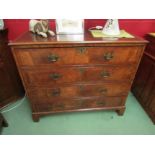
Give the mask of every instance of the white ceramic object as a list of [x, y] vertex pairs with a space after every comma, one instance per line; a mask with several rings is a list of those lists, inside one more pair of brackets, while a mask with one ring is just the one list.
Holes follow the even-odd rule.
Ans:
[[76, 20], [72, 19], [56, 19], [56, 30], [57, 34], [83, 34], [84, 32], [84, 20], [82, 19], [74, 19]]
[[119, 35], [120, 33], [119, 25], [118, 20], [119, 19], [108, 19], [102, 31], [102, 33], [106, 34], [107, 35]]

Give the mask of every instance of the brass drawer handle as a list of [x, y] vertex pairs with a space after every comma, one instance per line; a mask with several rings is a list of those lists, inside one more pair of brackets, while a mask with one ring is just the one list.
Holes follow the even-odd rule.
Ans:
[[83, 107], [85, 102], [83, 101], [85, 100], [80, 100], [77, 102], [77, 106], [82, 107]]
[[110, 73], [107, 71], [102, 71], [100, 75], [102, 76], [100, 77], [108, 78], [106, 77], [110, 77]]
[[60, 88], [56, 88], [58, 89], [53, 89], [52, 92], [52, 96], [60, 96]]
[[99, 101], [98, 100], [97, 105], [102, 105], [102, 106], [106, 104], [105, 101]]
[[109, 91], [105, 88], [102, 88], [98, 91], [102, 94], [104, 94], [108, 92]]
[[85, 71], [85, 68], [79, 68], [79, 71], [82, 75]]
[[53, 73], [48, 76], [54, 80], [56, 80], [62, 77], [62, 75], [57, 73]]
[[76, 48], [77, 52], [81, 54], [84, 54], [86, 52], [86, 48], [84, 47], [80, 47]]
[[104, 54], [104, 60], [107, 60], [108, 61], [114, 58], [114, 56], [112, 52], [108, 52]]
[[48, 61], [51, 62], [56, 62], [59, 58], [59, 56], [54, 54], [50, 54], [49, 56], [48, 54]]
[[66, 106], [62, 103], [57, 103], [56, 106], [58, 109], [64, 109], [65, 107]]
[[84, 85], [80, 85], [79, 88], [81, 92], [84, 91]]

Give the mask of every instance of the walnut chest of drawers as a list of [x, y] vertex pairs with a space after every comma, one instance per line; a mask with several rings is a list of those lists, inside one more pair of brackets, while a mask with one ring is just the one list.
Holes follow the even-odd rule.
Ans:
[[10, 43], [15, 60], [28, 98], [31, 104], [32, 110], [32, 116], [34, 121], [39, 121], [40, 116], [43, 116], [49, 114], [63, 112], [83, 111], [94, 110], [115, 110], [119, 115], [123, 115], [125, 108], [125, 102], [133, 80], [147, 41], [136, 37], [131, 39], [113, 39], [93, 38], [88, 32], [83, 35], [62, 35], [46, 38], [42, 38], [31, 33], [27, 32], [11, 43]]

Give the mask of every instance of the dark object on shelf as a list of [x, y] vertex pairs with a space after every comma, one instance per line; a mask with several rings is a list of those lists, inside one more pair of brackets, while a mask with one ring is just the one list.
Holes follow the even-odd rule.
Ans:
[[63, 112], [83, 111], [94, 110], [115, 110], [119, 115], [123, 115], [125, 108], [125, 102], [142, 55], [147, 41], [139, 38], [125, 39], [121, 38], [121, 39], [110, 40], [105, 38], [93, 38], [90, 33], [85, 33], [80, 41], [80, 35], [59, 35], [54, 38], [42, 38], [31, 33], [25, 33], [25, 34], [10, 44], [11, 45], [13, 54], [25, 87], [26, 93], [32, 105], [32, 115], [34, 121], [39, 121], [39, 117], [49, 114]]
[[150, 42], [146, 48], [145, 52], [142, 58], [142, 60], [139, 67], [134, 81], [132, 87], [132, 91], [134, 95], [140, 103], [150, 117], [154, 123], [155, 125], [155, 37], [152, 36], [147, 34], [146, 39], [150, 41]]
[[4, 30], [0, 30], [0, 109], [6, 106], [11, 102], [14, 101], [20, 97], [22, 97], [24, 93], [24, 90], [19, 76], [18, 73], [13, 57], [11, 51], [10, 47], [8, 45], [8, 29], [2, 29]]
[[8, 123], [7, 122], [1, 113], [0, 114], [0, 135], [2, 131], [3, 126], [4, 127], [8, 127]]

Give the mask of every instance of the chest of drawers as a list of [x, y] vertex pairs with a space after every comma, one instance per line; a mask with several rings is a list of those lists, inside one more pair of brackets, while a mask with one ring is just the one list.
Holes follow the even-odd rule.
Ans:
[[113, 39], [93, 38], [90, 33], [85, 33], [81, 40], [77, 40], [77, 35], [63, 35], [63, 37], [57, 37], [45, 39], [30, 33], [25, 33], [25, 34], [10, 44], [11, 45], [13, 54], [28, 97], [31, 103], [33, 120], [38, 121], [40, 117], [49, 114], [63, 112], [83, 111], [90, 110], [115, 110], [120, 115], [124, 114], [125, 106], [125, 102], [142, 55], [147, 42], [144, 40], [139, 38], [127, 39]]
[[155, 37], [147, 33], [146, 38], [149, 42], [149, 43], [146, 48], [144, 53], [135, 78], [132, 87], [132, 91], [135, 96], [146, 112], [150, 117], [154, 124], [155, 124]]
[[11, 50], [9, 46], [8, 45], [8, 29], [4, 28], [6, 29], [0, 29], [0, 109], [1, 109], [7, 106], [12, 102], [15, 101], [23, 96], [23, 89], [21, 81], [15, 64], [13, 57], [11, 53]]

